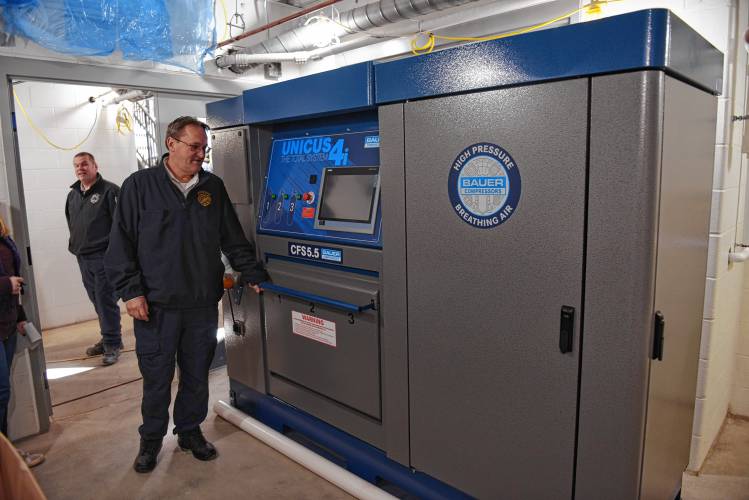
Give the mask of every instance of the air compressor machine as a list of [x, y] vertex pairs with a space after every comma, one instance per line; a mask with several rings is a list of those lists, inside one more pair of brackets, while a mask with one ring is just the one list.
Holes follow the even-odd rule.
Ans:
[[644, 11], [379, 63], [364, 63], [246, 91], [242, 96], [208, 105], [216, 172], [222, 176], [248, 236], [253, 237], [270, 276], [261, 296], [234, 288], [225, 298], [227, 358], [232, 404], [390, 492], [424, 498], [603, 499], [675, 499], [689, 456], [704, 294], [716, 119], [716, 96], [721, 91], [722, 54], [666, 9]]

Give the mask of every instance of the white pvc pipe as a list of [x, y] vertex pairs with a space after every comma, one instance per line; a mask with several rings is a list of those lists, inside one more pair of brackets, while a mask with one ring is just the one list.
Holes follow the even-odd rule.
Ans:
[[749, 260], [749, 248], [744, 248], [739, 252], [729, 252], [729, 262], [735, 263], [736, 262], [744, 262]]
[[102, 100], [101, 103], [102, 106], [106, 106], [119, 103], [126, 100], [144, 98], [150, 96], [150, 92], [142, 90], [130, 90], [124, 93], [114, 95]]
[[266, 444], [287, 456], [301, 465], [355, 497], [364, 500], [394, 500], [395, 497], [313, 452], [223, 401], [219, 400], [213, 407], [215, 413]]
[[244, 53], [227, 54], [219, 56], [214, 59], [218, 68], [225, 68], [231, 66], [249, 66], [254, 64], [258, 64], [279, 62], [290, 61], [299, 63], [303, 63], [313, 57], [312, 51], [308, 52], [271, 53], [252, 54]]

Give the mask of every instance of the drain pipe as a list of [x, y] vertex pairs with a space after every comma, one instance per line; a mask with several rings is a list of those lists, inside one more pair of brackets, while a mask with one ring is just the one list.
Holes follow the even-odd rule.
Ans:
[[314, 55], [313, 51], [306, 51], [304, 52], [274, 53], [262, 54], [235, 53], [217, 56], [215, 60], [217, 67], [221, 68], [225, 68], [233, 66], [249, 66], [255, 64], [259, 64], [289, 61], [299, 63], [304, 63], [311, 59], [316, 59], [322, 57]]
[[744, 247], [740, 252], [733, 251], [729, 252], [729, 262], [732, 263], [744, 262], [749, 260], [749, 247]]
[[[129, 90], [122, 93], [116, 94], [110, 97], [101, 100], [101, 105], [106, 106], [114, 104], [117, 104], [126, 100], [138, 100], [148, 98], [153, 94], [149, 91], [139, 90]], [[89, 102], [95, 102], [96, 98], [92, 96], [89, 98]]]
[[277, 450], [311, 471], [357, 498], [364, 500], [395, 500], [395, 497], [313, 452], [235, 408], [223, 401], [217, 401], [213, 408], [215, 413], [267, 445]]
[[266, 54], [244, 53], [236, 53], [217, 56], [215, 60], [217, 67], [224, 68], [244, 67], [262, 63], [266, 63], [290, 61], [298, 63], [304, 63], [309, 61], [318, 60], [328, 56], [370, 45], [373, 43], [370, 38], [360, 38], [358, 39], [345, 41], [335, 45], [308, 51], [288, 53], [272, 53]]

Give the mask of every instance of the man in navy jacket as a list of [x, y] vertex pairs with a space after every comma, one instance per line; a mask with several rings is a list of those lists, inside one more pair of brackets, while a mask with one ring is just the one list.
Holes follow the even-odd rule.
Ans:
[[223, 273], [222, 252], [227, 256], [233, 268], [242, 273], [242, 279], [259, 293], [258, 284], [266, 278], [265, 272], [256, 260], [254, 247], [246, 239], [221, 179], [201, 168], [207, 149], [206, 125], [191, 117], [179, 117], [168, 126], [165, 141], [168, 152], [157, 167], [136, 172], [123, 182], [105, 261], [106, 270], [119, 296], [125, 301], [128, 312], [135, 320], [136, 353], [143, 378], [142, 423], [139, 429], [142, 444], [133, 466], [137, 472], [149, 472], [154, 468], [168, 424], [171, 385], [176, 361], [180, 368], [180, 383], [174, 406], [173, 417], [179, 446], [201, 460], [211, 460], [217, 456], [216, 448], [204, 439], [199, 426], [206, 417], [208, 408], [208, 371], [214, 355], [218, 317], [217, 304], [223, 293]]
[[73, 159], [74, 172], [78, 180], [72, 185], [66, 201], [65, 213], [70, 233], [69, 250], [77, 258], [84, 286], [98, 316], [101, 335], [101, 340], [85, 350], [88, 356], [103, 355], [102, 364], [111, 365], [118, 361], [122, 345], [120, 311], [114, 291], [105, 274], [103, 263], [103, 257], [107, 247], [119, 190], [117, 185], [107, 181], [98, 173], [98, 166], [93, 155], [87, 152], [78, 152]]

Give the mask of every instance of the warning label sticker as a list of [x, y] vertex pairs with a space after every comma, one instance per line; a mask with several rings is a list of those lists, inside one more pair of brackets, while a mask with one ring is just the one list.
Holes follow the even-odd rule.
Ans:
[[295, 311], [292, 311], [292, 329], [293, 333], [331, 346], [336, 347], [336, 323], [313, 316]]

